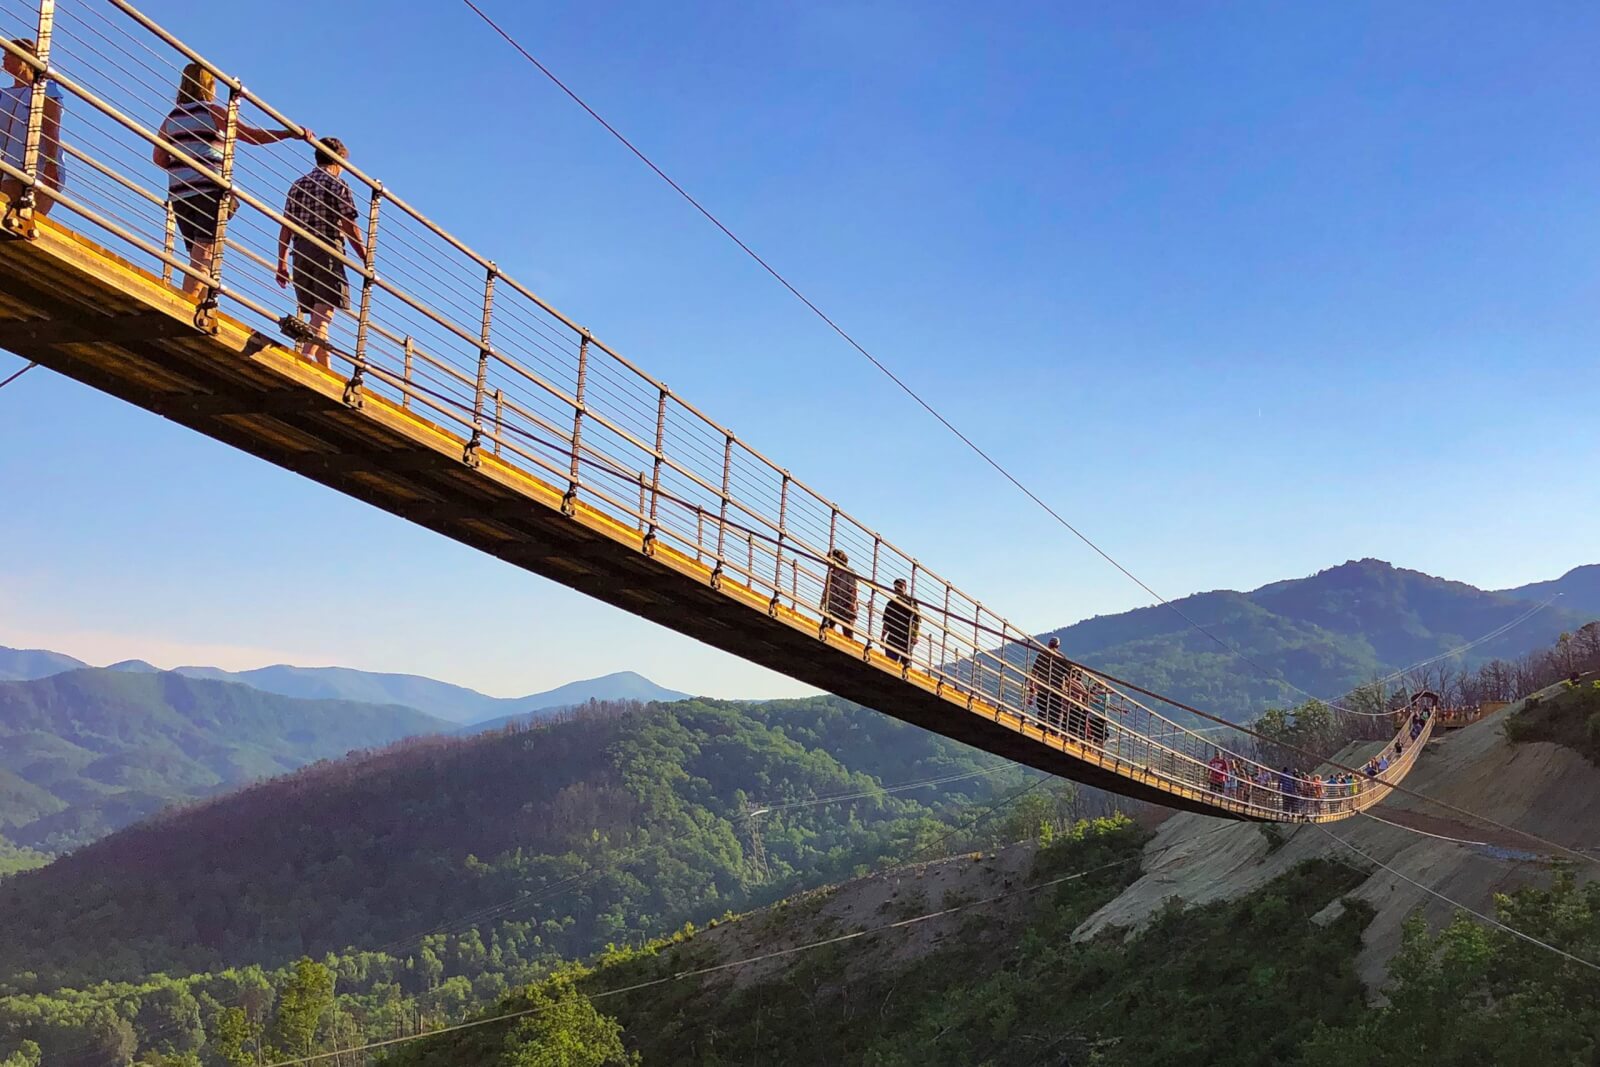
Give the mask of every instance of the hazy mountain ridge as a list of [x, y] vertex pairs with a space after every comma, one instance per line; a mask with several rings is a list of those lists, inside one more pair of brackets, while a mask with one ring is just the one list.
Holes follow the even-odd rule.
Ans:
[[[169, 672], [188, 677], [242, 684], [265, 692], [294, 698], [340, 700], [380, 705], [402, 705], [454, 723], [495, 725], [512, 718], [584, 703], [591, 699], [610, 700], [626, 699], [667, 701], [687, 698], [688, 694], [662, 687], [630, 670], [568, 683], [546, 691], [515, 697], [493, 697], [464, 686], [416, 675], [367, 671], [345, 667], [304, 667], [280, 664], [240, 672], [207, 666], [180, 666]], [[0, 647], [0, 680], [33, 680], [91, 666], [74, 657], [46, 650], [25, 650]], [[136, 674], [168, 673], [144, 660], [130, 659], [107, 665], [105, 670]]]
[[[1308, 577], [1274, 582], [1249, 592], [1211, 591], [1113, 616], [1101, 616], [1054, 631], [1068, 655], [1168, 694], [1237, 717], [1305, 699], [1301, 689], [1332, 699], [1362, 682], [1467, 644], [1522, 617], [1532, 605], [1509, 592], [1497, 593], [1366, 558], [1326, 569]], [[1496, 658], [1510, 658], [1551, 643], [1560, 632], [1574, 630], [1597, 615], [1574, 609], [1562, 599], [1452, 662], [1466, 666]], [[1192, 620], [1249, 657], [1261, 670], [1235, 656], [1187, 621]], [[1560, 582], [1591, 568], [1578, 568]]]
[[23, 681], [46, 677], [66, 671], [85, 668], [90, 665], [70, 656], [52, 651], [36, 649], [16, 649], [0, 646], [0, 681]]
[[74, 847], [156, 812], [173, 801], [196, 798], [354, 750], [386, 744], [403, 737], [447, 729], [449, 724], [405, 706], [288, 698], [235, 683], [185, 677], [179, 674], [83, 668], [32, 680], [0, 682], [0, 830], [17, 845], [53, 851]]
[[1560, 578], [1497, 591], [1502, 595], [1520, 599], [1542, 601], [1557, 593], [1562, 594], [1555, 604], [1569, 611], [1600, 618], [1600, 563], [1575, 567]]

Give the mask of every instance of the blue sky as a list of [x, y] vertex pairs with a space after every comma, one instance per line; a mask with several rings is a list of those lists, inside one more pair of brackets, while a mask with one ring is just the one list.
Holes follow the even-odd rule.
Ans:
[[[1493, 588], [1552, 576], [1600, 557], [1594, 343], [1600, 322], [1600, 118], [1595, 109], [1600, 11], [1592, 5], [1412, 4], [698, 4], [512, 5], [487, 5], [529, 47], [865, 343], [1054, 504], [1165, 595], [1253, 586], [1367, 555]], [[1038, 631], [1150, 599], [992, 475], [454, 1], [202, 5], [150, 0], [143, 7], [299, 119], [350, 144], [353, 158], [681, 393], [1015, 621]], [[629, 668], [676, 688], [727, 695], [780, 695], [801, 687], [461, 547], [41, 370], [0, 393], [0, 643], [52, 646], [101, 662], [126, 656], [242, 667], [278, 660], [421, 672], [507, 695]], [[887, 466], [908, 441], [922, 457], [913, 470]]]

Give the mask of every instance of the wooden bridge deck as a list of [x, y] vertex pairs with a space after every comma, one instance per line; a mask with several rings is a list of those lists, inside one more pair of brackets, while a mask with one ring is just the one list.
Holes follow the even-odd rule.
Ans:
[[34, 239], [0, 241], [0, 345], [39, 364], [477, 549], [746, 659], [930, 730], [1056, 775], [1167, 806], [1238, 818], [1253, 818], [1249, 810], [1105, 755], [913, 669], [908, 671], [832, 631], [820, 639], [815, 622], [722, 575], [713, 579], [712, 566], [658, 542], [647, 546], [643, 530], [619, 523], [580, 501], [563, 510], [564, 490], [484, 453], [475, 467], [462, 462], [465, 438], [386, 398], [367, 393], [357, 407], [344, 402], [346, 379], [225, 315], [212, 334], [193, 327], [194, 304], [156, 276], [47, 219]]

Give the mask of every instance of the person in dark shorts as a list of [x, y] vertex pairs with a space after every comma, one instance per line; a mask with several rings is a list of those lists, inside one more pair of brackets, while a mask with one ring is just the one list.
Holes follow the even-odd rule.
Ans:
[[910, 665], [912, 652], [918, 642], [921, 622], [920, 615], [916, 603], [910, 596], [905, 578], [896, 578], [893, 584], [893, 594], [884, 608], [882, 637], [887, 657], [892, 661], [904, 665]]
[[[326, 138], [316, 150], [316, 168], [294, 182], [287, 195], [284, 214], [287, 221], [317, 239], [312, 240], [286, 225], [280, 228], [276, 279], [281, 288], [293, 282], [298, 310], [308, 316], [311, 337], [299, 346], [300, 354], [329, 367], [328, 328], [335, 311], [349, 309], [349, 285], [344, 262], [334, 250], [341, 250], [347, 239], [359, 260], [366, 261], [366, 250], [362, 231], [356, 222], [357, 211], [352, 193], [340, 176], [347, 149], [338, 138]], [[289, 253], [293, 247], [293, 267], [291, 272]]]
[[[193, 61], [183, 69], [174, 107], [160, 126], [158, 142], [153, 150], [153, 163], [168, 172], [169, 196], [176, 228], [184, 240], [193, 272], [206, 276], [211, 274], [217, 223], [223, 209], [224, 189], [185, 159], [169, 151], [168, 144], [215, 172], [221, 172], [228, 110], [215, 102], [215, 79], [209, 67]], [[295, 137], [312, 138], [312, 131], [283, 130], [269, 131], [238, 123], [237, 143], [263, 146]], [[196, 295], [204, 283], [198, 278], [185, 273], [181, 288], [186, 295]]]

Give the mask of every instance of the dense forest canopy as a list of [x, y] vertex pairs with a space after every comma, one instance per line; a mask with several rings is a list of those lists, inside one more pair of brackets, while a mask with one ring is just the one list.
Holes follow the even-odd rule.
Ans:
[[[949, 819], [1024, 780], [1024, 771], [985, 754], [834, 698], [752, 704], [693, 701], [669, 705], [596, 705], [564, 720], [469, 738], [422, 738], [348, 760], [318, 765], [130, 828], [38, 870], [0, 881], [0, 927], [16, 932], [1, 963], [0, 982], [30, 988], [251, 963], [275, 966], [304, 954], [380, 945], [453, 916], [508, 904], [501, 931], [523, 959], [580, 955], [640, 931], [659, 931], [772, 899], [798, 887], [847, 877], [864, 865], [909, 854], [946, 831]], [[814, 806], [813, 799], [963, 774], [936, 787]], [[761, 835], [761, 863], [752, 862], [753, 829]], [[745, 811], [755, 804], [773, 809], [752, 821]]]

